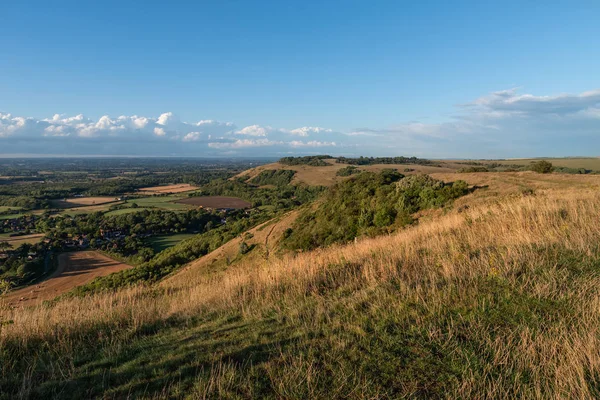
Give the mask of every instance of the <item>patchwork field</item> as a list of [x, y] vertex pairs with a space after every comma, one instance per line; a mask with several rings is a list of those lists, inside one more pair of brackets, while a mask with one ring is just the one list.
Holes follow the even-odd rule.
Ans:
[[24, 243], [34, 244], [39, 242], [45, 235], [40, 233], [38, 234], [29, 234], [31, 235], [14, 236], [12, 237], [7, 234], [0, 234], [0, 242], [7, 242], [15, 248], [19, 246]]
[[83, 251], [84, 252], [61, 253], [58, 258], [58, 265], [57, 269], [49, 278], [38, 284], [10, 292], [3, 297], [0, 297], [0, 304], [2, 303], [14, 306], [25, 306], [38, 304], [46, 300], [50, 300], [73, 289], [74, 287], [88, 283], [97, 277], [104, 276], [126, 269], [131, 268], [131, 266], [114, 260], [95, 251]]
[[139, 189], [139, 191], [149, 194], [162, 194], [177, 193], [181, 193], [191, 191], [198, 189], [197, 187], [189, 184], [176, 184], [174, 185], [160, 186], [148, 187]]
[[251, 207], [252, 204], [244, 200], [237, 198], [233, 197], [217, 196], [202, 196], [198, 197], [191, 197], [175, 201], [176, 203], [209, 208], [230, 208], [239, 209]]

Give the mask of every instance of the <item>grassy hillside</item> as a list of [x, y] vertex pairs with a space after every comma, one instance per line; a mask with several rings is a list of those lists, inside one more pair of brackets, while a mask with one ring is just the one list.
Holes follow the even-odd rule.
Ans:
[[[554, 166], [576, 170], [581, 169], [594, 172], [600, 171], [600, 158], [541, 158], [536, 159], [486, 160], [433, 160], [428, 164], [387, 164], [357, 165], [358, 171], [377, 172], [387, 169], [394, 169], [403, 174], [448, 174], [467, 169], [473, 165], [490, 167], [490, 165], [502, 168], [521, 168], [525, 169], [533, 163], [542, 160], [549, 160]], [[291, 165], [280, 162], [264, 165], [247, 170], [236, 176], [251, 179], [267, 171], [278, 171], [283, 170], [296, 171], [291, 184], [304, 183], [313, 186], [331, 186], [348, 178], [351, 174], [344, 174], [344, 170], [348, 168], [351, 164], [336, 162], [336, 158], [320, 160], [324, 165], [319, 164], [315, 165], [297, 164]]]
[[[497, 174], [466, 174], [466, 180], [480, 180], [489, 187], [458, 200], [454, 211], [394, 234], [281, 258], [253, 258], [242, 264], [214, 271], [198, 268], [185, 269], [185, 279], [170, 279], [159, 286], [128, 288], [115, 293], [68, 299], [52, 305], [26, 309], [0, 310], [0, 398], [122, 398], [128, 396], [142, 398], [366, 398], [597, 398], [600, 394], [600, 246], [600, 194], [600, 180], [595, 176], [577, 176], [569, 182], [558, 177], [522, 173], [502, 175], [503, 182], [494, 181]], [[521, 179], [524, 187], [535, 186], [533, 191], [520, 191]]]

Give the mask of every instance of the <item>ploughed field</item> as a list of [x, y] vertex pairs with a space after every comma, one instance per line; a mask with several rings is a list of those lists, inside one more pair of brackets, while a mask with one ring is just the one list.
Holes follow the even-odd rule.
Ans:
[[190, 205], [195, 206], [199, 206], [209, 208], [224, 208], [241, 209], [251, 207], [252, 204], [246, 201], [239, 198], [234, 197], [216, 196], [201, 196], [199, 197], [192, 197], [179, 200], [175, 201], [175, 203]]
[[22, 306], [38, 304], [46, 300], [50, 300], [62, 294], [66, 293], [77, 286], [83, 285], [90, 282], [97, 277], [105, 276], [131, 267], [130, 265], [114, 260], [95, 251], [83, 251], [79, 252], [63, 253], [58, 256], [58, 266], [56, 271], [47, 279], [37, 284], [32, 285], [10, 292], [6, 295], [0, 298], [0, 304], [4, 303], [13, 306]]

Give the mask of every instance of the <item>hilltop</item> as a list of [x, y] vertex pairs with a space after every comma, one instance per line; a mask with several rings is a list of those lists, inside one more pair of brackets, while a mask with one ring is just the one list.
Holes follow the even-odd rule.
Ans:
[[246, 170], [237, 175], [238, 178], [251, 179], [257, 176], [263, 171], [280, 170], [289, 170], [296, 171], [292, 183], [302, 183], [313, 186], [330, 186], [347, 178], [348, 175], [344, 176], [337, 175], [339, 171], [352, 166], [356, 167], [358, 171], [378, 172], [385, 169], [395, 169], [404, 174], [446, 174], [456, 172], [467, 172], [476, 167], [485, 168], [487, 172], [503, 171], [508, 169], [516, 170], [526, 170], [534, 163], [544, 160], [548, 160], [562, 172], [579, 174], [600, 171], [600, 158], [539, 158], [500, 160], [425, 160], [430, 162], [424, 164], [404, 163], [399, 164], [393, 163], [384, 164], [376, 163], [365, 165], [350, 164], [341, 159], [332, 157], [323, 159], [323, 165], [295, 164], [296, 165], [285, 164], [280, 161], [260, 166]]

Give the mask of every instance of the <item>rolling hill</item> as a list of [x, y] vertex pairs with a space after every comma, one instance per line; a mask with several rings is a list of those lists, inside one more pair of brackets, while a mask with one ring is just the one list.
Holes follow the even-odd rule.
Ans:
[[542, 175], [529, 172], [464, 174], [441, 172], [433, 176], [450, 182], [461, 178], [480, 189], [456, 200], [453, 208], [425, 213], [418, 224], [387, 235], [305, 252], [266, 256], [265, 250], [295, 219], [294, 213], [251, 230], [244, 240], [257, 246], [242, 258], [235, 240], [166, 279], [158, 286], [141, 286], [29, 308], [0, 310], [1, 398], [86, 398], [93, 397], [186, 398], [399, 398], [551, 398], [567, 394], [574, 398], [596, 398], [600, 387], [600, 307], [600, 255], [599, 202], [600, 175]]

